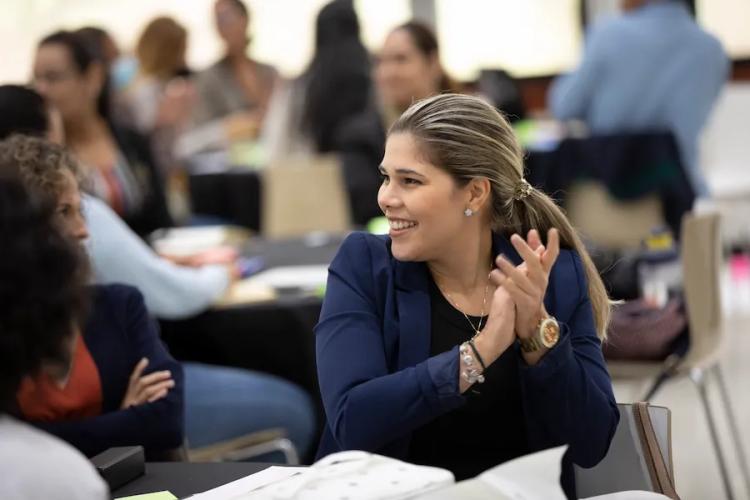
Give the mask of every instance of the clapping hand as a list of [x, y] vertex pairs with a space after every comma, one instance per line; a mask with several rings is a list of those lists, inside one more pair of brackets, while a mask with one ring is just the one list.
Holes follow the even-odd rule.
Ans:
[[521, 338], [528, 338], [535, 334], [541, 320], [548, 316], [543, 304], [551, 270], [559, 254], [559, 232], [555, 229], [549, 229], [546, 248], [542, 243], [538, 231], [532, 229], [528, 234], [526, 241], [516, 233], [511, 238], [511, 243], [525, 262], [516, 267], [512, 262], [502, 255], [498, 256], [496, 263], [499, 268], [492, 271], [491, 278], [496, 285], [505, 289], [515, 304], [516, 311], [515, 334]]

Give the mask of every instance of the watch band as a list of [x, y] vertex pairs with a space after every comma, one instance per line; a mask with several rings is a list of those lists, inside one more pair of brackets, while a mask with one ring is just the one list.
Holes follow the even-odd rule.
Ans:
[[536, 335], [526, 339], [519, 338], [519, 343], [523, 352], [527, 352], [527, 353], [536, 351], [544, 347]]
[[[549, 316], [541, 319], [537, 328], [537, 332], [528, 339], [518, 338], [522, 351], [527, 353], [536, 351], [544, 347], [552, 348], [557, 342], [559, 338], [559, 326], [553, 316]], [[543, 329], [548, 323], [552, 323], [557, 330], [557, 334], [552, 342], [547, 341], [544, 336]]]

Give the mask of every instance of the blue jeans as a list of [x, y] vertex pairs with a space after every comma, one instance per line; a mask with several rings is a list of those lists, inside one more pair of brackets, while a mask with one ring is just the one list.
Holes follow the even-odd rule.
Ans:
[[193, 363], [183, 363], [185, 378], [185, 415], [186, 436], [190, 447], [200, 447], [269, 428], [284, 428], [301, 457], [308, 453], [316, 433], [316, 418], [310, 396], [301, 388], [276, 376], [242, 369]]

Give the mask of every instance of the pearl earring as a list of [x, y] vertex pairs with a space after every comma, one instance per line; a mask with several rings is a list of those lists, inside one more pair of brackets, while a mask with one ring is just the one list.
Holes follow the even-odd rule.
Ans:
[[470, 208], [466, 208], [464, 212], [464, 215], [467, 217], [471, 217], [474, 213], [475, 212], [471, 209]]

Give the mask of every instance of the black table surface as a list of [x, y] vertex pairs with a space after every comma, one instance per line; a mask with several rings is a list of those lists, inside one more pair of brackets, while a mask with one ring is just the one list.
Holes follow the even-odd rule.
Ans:
[[157, 463], [145, 463], [145, 475], [112, 492], [112, 497], [116, 498], [162, 491], [167, 490], [179, 498], [183, 498], [212, 489], [268, 468], [272, 464], [243, 462], [219, 463], [155, 462]]

